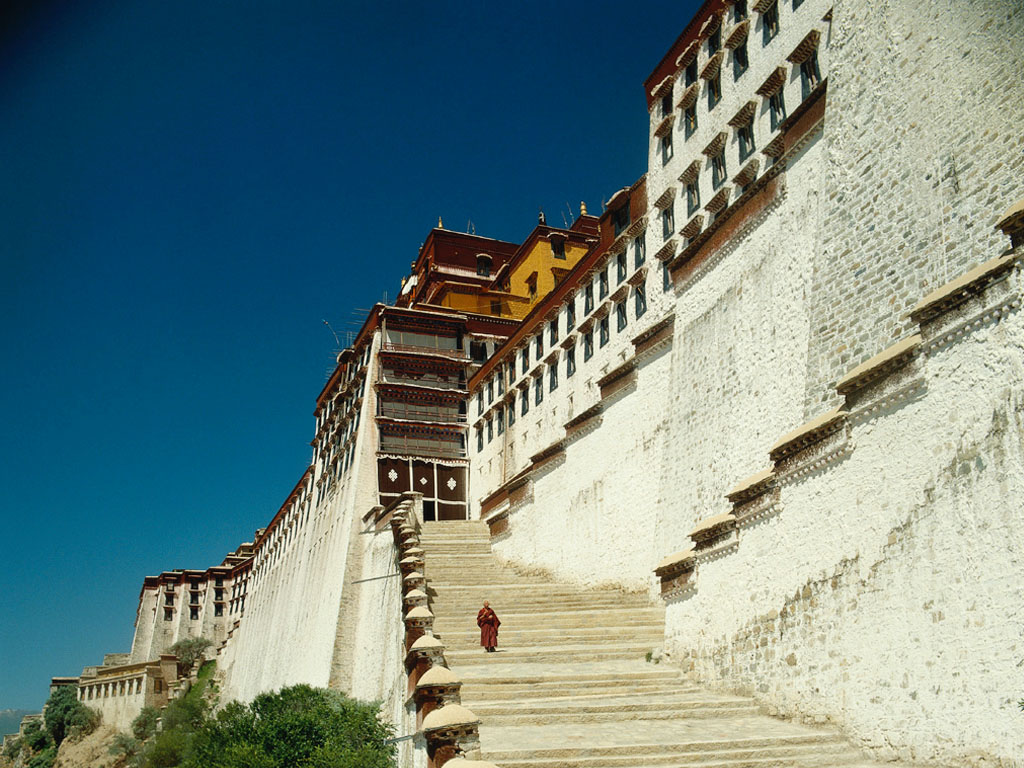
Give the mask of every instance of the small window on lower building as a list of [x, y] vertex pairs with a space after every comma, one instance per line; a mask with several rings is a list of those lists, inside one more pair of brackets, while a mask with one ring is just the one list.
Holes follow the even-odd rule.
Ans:
[[174, 612], [172, 608], [165, 608], [164, 613], [164, 620], [169, 621], [173, 620]]
[[560, 238], [552, 238], [551, 243], [552, 251], [554, 258], [562, 260], [566, 259], [565, 246], [565, 241]]
[[504, 432], [504, 409], [500, 408], [497, 412], [495, 417], [497, 429], [497, 434], [501, 436]]
[[199, 617], [199, 607], [190, 607], [190, 620], [197, 620]]
[[576, 370], [575, 353], [575, 344], [566, 350], [566, 378], [569, 378], [573, 376]]
[[624, 300], [616, 304], [617, 331], [620, 332], [626, 328], [628, 320], [627, 317], [626, 304]]
[[215, 603], [215, 617], [219, 617], [223, 616], [223, 612], [224, 606], [222, 603]]
[[558, 368], [557, 363], [552, 363], [548, 365], [549, 371], [549, 391], [554, 392], [558, 387]]
[[600, 271], [598, 275], [599, 281], [599, 298], [603, 299], [608, 295], [609, 289], [609, 284], [607, 266], [604, 266]]
[[507, 423], [510, 428], [515, 424], [516, 417], [515, 410], [515, 406], [514, 401], [508, 404], [507, 409]]
[[477, 453], [482, 452], [484, 445], [484, 435], [482, 427], [477, 427], [476, 429], [477, 449]]
[[666, 208], [662, 210], [661, 216], [662, 220], [662, 235], [664, 241], [668, 241], [672, 236], [674, 232], [674, 205], [670, 203]]
[[558, 338], [558, 321], [556, 317], [549, 322], [549, 344], [553, 347], [557, 344]]
[[584, 361], [588, 360], [592, 357], [594, 350], [593, 330], [589, 330], [583, 335], [584, 357]]
[[608, 343], [610, 338], [609, 323], [609, 317], [606, 313], [599, 322], [599, 342], [601, 347], [603, 347]]
[[530, 359], [529, 356], [529, 349], [528, 345], [522, 348], [520, 357], [521, 357], [522, 374], [526, 375], [528, 371]]
[[585, 305], [583, 313], [588, 314], [593, 311], [594, 305], [594, 295], [593, 286], [592, 282], [586, 285], [584, 293], [584, 301]]
[[487, 440], [488, 444], [492, 441], [493, 437], [493, 420], [489, 417], [486, 422]]
[[662, 164], [663, 165], [667, 164], [673, 157], [673, 149], [672, 134], [670, 130], [669, 132], [661, 136], [659, 144]]
[[530, 406], [529, 405], [529, 394], [527, 389], [523, 389], [520, 393], [520, 412], [522, 416], [526, 416], [528, 414]]
[[699, 179], [695, 178], [690, 182], [686, 184], [687, 210], [687, 215], [691, 216], [699, 210], [700, 204]]
[[626, 279], [628, 271], [627, 258], [625, 251], [617, 253], [616, 258], [617, 281], [619, 285]]
[[576, 324], [576, 313], [575, 296], [571, 296], [568, 300], [565, 306], [566, 322], [566, 332], [571, 333]]
[[541, 376], [537, 376], [534, 381], [535, 397], [535, 405], [540, 405], [543, 401], [544, 396], [543, 381]]
[[174, 593], [165, 593], [165, 606], [174, 606]]
[[543, 354], [543, 334], [539, 332], [535, 338], [535, 352], [537, 360], [539, 361]]

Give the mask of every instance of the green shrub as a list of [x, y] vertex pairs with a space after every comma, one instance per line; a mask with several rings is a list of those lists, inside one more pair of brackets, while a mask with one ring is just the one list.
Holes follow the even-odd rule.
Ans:
[[213, 644], [211, 640], [203, 637], [182, 639], [171, 646], [169, 651], [177, 656], [178, 660], [179, 674], [188, 675], [193, 667], [204, 658], [205, 653]]
[[137, 739], [130, 735], [125, 733], [118, 733], [113, 740], [109, 748], [109, 754], [118, 756], [131, 757], [139, 753], [141, 748], [141, 744]]
[[17, 758], [21, 751], [22, 746], [22, 742], [21, 738], [16, 737], [7, 740], [3, 748], [3, 753], [4, 757], [13, 762]]
[[73, 686], [60, 686], [52, 693], [44, 708], [44, 721], [48, 732], [54, 743], [58, 747], [71, 732], [81, 735], [91, 733], [100, 723], [100, 714], [83, 704], [77, 699], [77, 688]]
[[25, 764], [25, 768], [51, 768], [56, 759], [57, 751], [57, 746], [51, 745], [33, 755]]
[[36, 721], [30, 723], [25, 727], [23, 735], [23, 743], [33, 752], [40, 752], [53, 745], [53, 741], [49, 733], [41, 722]]
[[156, 731], [157, 722], [160, 718], [160, 714], [158, 710], [151, 706], [145, 706], [140, 712], [131, 724], [131, 729], [133, 737], [140, 741], [144, 741], [150, 738]]

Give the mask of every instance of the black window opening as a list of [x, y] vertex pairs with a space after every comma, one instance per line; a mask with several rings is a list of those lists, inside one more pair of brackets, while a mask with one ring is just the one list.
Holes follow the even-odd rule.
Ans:
[[671, 276], [668, 264], [668, 262], [662, 262], [661, 267], [662, 267], [663, 291], [666, 292], [670, 290], [672, 286]]
[[746, 42], [745, 41], [733, 50], [733, 64], [734, 80], [738, 80], [746, 72], [749, 67], [749, 61]]
[[586, 285], [584, 294], [585, 304], [584, 313], [588, 314], [594, 310], [594, 299], [593, 286], [592, 282]]
[[574, 329], [576, 323], [575, 310], [575, 297], [571, 297], [566, 305], [566, 332], [569, 333]]
[[747, 159], [756, 149], [754, 140], [753, 125], [753, 117], [737, 129], [737, 135], [739, 146], [739, 157], [741, 163]]
[[762, 16], [762, 30], [763, 46], [767, 46], [777, 35], [779, 31], [779, 19], [777, 2], [773, 2], [771, 6], [765, 10]]
[[557, 318], [549, 321], [549, 335], [550, 343], [552, 347], [557, 344], [558, 338], [558, 323]]
[[700, 204], [699, 179], [695, 179], [686, 184], [687, 208], [688, 216], [691, 216], [699, 210]]
[[698, 66], [696, 57], [687, 64], [685, 71], [685, 86], [688, 87], [696, 83], [698, 76]]
[[663, 240], [667, 241], [674, 233], [674, 204], [669, 204], [662, 212], [661, 216], [662, 220], [662, 230]]
[[636, 287], [634, 295], [634, 301], [635, 317], [638, 319], [644, 315], [647, 310], [647, 305], [644, 287], [641, 285]]
[[553, 363], [549, 365], [549, 391], [554, 392], [558, 387], [558, 370], [557, 363]]
[[628, 228], [630, 221], [629, 205], [625, 204], [618, 208], [612, 215], [613, 230], [616, 237]]
[[641, 235], [634, 239], [634, 260], [635, 268], [639, 268], [646, 260], [646, 246], [644, 237]]
[[[659, 142], [662, 166], [666, 164], [672, 159], [674, 152], [673, 148], [672, 135], [671, 131], [662, 136]], [[622, 232], [625, 228], [622, 230], [616, 229], [616, 236]]]
[[710, 57], [716, 54], [721, 48], [721, 25], [708, 37], [708, 56]]
[[535, 405], [540, 405], [543, 401], [544, 396], [543, 381], [541, 376], [537, 376], [534, 381], [535, 397]]
[[529, 411], [529, 396], [528, 391], [525, 389], [520, 392], [521, 415], [526, 416]]
[[616, 256], [616, 265], [617, 281], [619, 285], [626, 279], [628, 271], [626, 251], [621, 251]]
[[617, 332], [620, 332], [626, 328], [628, 320], [625, 301], [621, 301], [616, 304]]
[[535, 339], [535, 355], [537, 360], [539, 361], [543, 354], [543, 337], [542, 333], [538, 333]]
[[529, 348], [527, 344], [521, 351], [521, 356], [522, 374], [525, 375], [527, 374], [529, 366]]
[[661, 97], [661, 105], [660, 109], [662, 118], [667, 117], [673, 112], [672, 103], [672, 91], [670, 88], [669, 91]]
[[802, 88], [802, 98], [806, 99], [820, 82], [820, 73], [818, 64], [816, 51], [813, 51], [809, 57], [800, 64], [800, 68]]
[[721, 90], [720, 73], [707, 81], [708, 107], [709, 110], [713, 109], [721, 100]]
[[608, 279], [607, 266], [599, 272], [599, 298], [603, 299], [608, 295], [609, 289], [609, 281]]
[[566, 378], [569, 378], [573, 376], [576, 370], [575, 353], [575, 345], [570, 347], [566, 351]]
[[724, 148], [718, 154], [712, 157], [712, 175], [713, 187], [717, 190], [726, 180], [727, 173], [724, 150]]
[[477, 256], [477, 275], [486, 277], [490, 276], [491, 270], [491, 257], [482, 254]]
[[566, 258], [565, 247], [565, 242], [560, 238], [552, 238], [551, 243], [552, 251], [555, 258], [564, 260]]
[[515, 413], [515, 407], [514, 402], [510, 402], [507, 407], [507, 421], [508, 427], [512, 427], [515, 423], [516, 416]]
[[[736, 0], [733, 5], [733, 19], [736, 24], [746, 19], [748, 15], [747, 4], [746, 0]], [[794, 0], [795, 3], [798, 0]]]
[[589, 330], [583, 335], [584, 353], [584, 361], [588, 360], [593, 356], [594, 348], [593, 331]]
[[500, 437], [504, 432], [504, 409], [500, 407], [497, 411], [495, 418], [497, 433]]
[[610, 338], [609, 323], [609, 317], [606, 313], [599, 322], [599, 338], [600, 346], [603, 347], [607, 344]]
[[696, 103], [695, 103], [688, 106], [684, 112], [684, 132], [687, 139], [695, 133], [698, 125]]
[[786, 117], [786, 112], [783, 89], [781, 88], [769, 97], [771, 127], [773, 131], [777, 129]]
[[483, 428], [478, 426], [476, 430], [477, 446], [477, 451], [478, 453], [483, 451], [484, 444], [483, 435]]
[[487, 442], [490, 443], [493, 439], [494, 432], [493, 429], [493, 420], [489, 417], [486, 422]]

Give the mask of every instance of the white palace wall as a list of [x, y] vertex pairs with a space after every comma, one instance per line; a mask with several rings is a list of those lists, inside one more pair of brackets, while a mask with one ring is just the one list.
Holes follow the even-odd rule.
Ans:
[[361, 516], [376, 504], [376, 438], [372, 427], [375, 408], [374, 378], [379, 340], [375, 339], [365, 374], [367, 383], [362, 403], [355, 458], [343, 481], [316, 506], [314, 490], [318, 475], [312, 477], [305, 497], [307, 508], [280, 526], [280, 536], [265, 551], [257, 553], [249, 586], [245, 617], [227, 644], [220, 660], [225, 698], [246, 701], [265, 691], [301, 682], [326, 687], [330, 681], [339, 621], [344, 579], [351, 540]]

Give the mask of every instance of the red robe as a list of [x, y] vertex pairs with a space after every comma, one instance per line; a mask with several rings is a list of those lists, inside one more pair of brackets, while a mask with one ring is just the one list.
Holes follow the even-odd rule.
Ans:
[[477, 623], [481, 630], [481, 646], [488, 648], [496, 647], [497, 642], [498, 628], [501, 623], [496, 614], [490, 607], [480, 609], [478, 614]]

